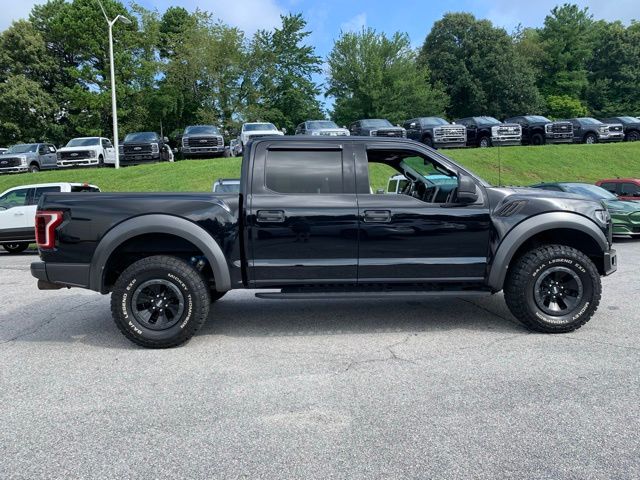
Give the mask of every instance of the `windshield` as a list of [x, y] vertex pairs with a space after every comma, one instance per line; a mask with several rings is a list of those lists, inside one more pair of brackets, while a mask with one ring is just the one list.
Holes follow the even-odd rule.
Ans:
[[252, 124], [246, 124], [243, 126], [243, 130], [246, 131], [250, 131], [271, 130], [276, 131], [277, 129], [274, 124], [270, 123], [254, 123]]
[[78, 138], [70, 140], [67, 144], [66, 147], [71, 147], [92, 146], [98, 145], [100, 144], [100, 140], [96, 137], [91, 137], [93, 138]]
[[153, 132], [139, 132], [137, 133], [132, 133], [125, 136], [124, 142], [157, 142], [158, 138], [157, 134]]
[[433, 125], [448, 125], [447, 121], [441, 118], [437, 117], [428, 117], [421, 119], [422, 124]]
[[566, 192], [572, 193], [584, 196], [590, 198], [598, 200], [616, 200], [617, 198], [615, 195], [604, 189], [600, 187], [594, 185], [586, 184], [564, 184], [563, 187]]
[[361, 122], [363, 127], [393, 127], [393, 126], [388, 120], [384, 119], [370, 119], [366, 120], [362, 120]]
[[[640, 119], [633, 117], [629, 116], [626, 116], [622, 117], [618, 117], [619, 121], [623, 122], [624, 123], [636, 123], [640, 122]], [[616, 119], [611, 119], [614, 120], [618, 120]]]
[[185, 135], [219, 135], [219, 129], [214, 126], [210, 126], [191, 126], [187, 127], [185, 131]]
[[310, 130], [321, 129], [339, 128], [337, 124], [335, 122], [331, 121], [311, 121], [307, 123]]
[[529, 122], [543, 122], [550, 123], [551, 121], [547, 118], [543, 116], [525, 116], [527, 117], [523, 117]]
[[38, 144], [18, 144], [20, 145], [15, 145], [9, 148], [7, 153], [21, 153], [36, 152], [37, 150]]
[[586, 124], [591, 125], [598, 125], [603, 123], [598, 120], [593, 118], [581, 118], [579, 119], [582, 123]]
[[476, 117], [476, 121], [478, 125], [491, 125], [500, 124], [501, 122], [493, 117], [489, 117], [485, 116], [483, 117]]

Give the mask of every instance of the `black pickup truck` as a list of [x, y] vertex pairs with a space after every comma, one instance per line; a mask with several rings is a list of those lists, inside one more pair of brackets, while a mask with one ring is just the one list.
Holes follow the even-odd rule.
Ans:
[[170, 147], [168, 138], [162, 137], [158, 134], [154, 132], [137, 132], [126, 135], [123, 142], [119, 145], [120, 164], [124, 166], [127, 165], [135, 165], [145, 163], [164, 161], [174, 161], [173, 153]]
[[541, 145], [548, 144], [569, 143], [573, 143], [573, 125], [567, 121], [552, 121], [544, 116], [534, 115], [524, 115], [505, 119], [504, 123], [515, 123], [521, 125], [522, 129], [522, 145]]
[[[41, 261], [30, 265], [41, 289], [80, 287], [111, 295], [111, 310], [117, 326], [133, 343], [156, 348], [176, 346], [188, 340], [208, 318], [211, 303], [233, 289], [256, 289], [260, 298], [301, 299], [489, 295], [503, 290], [511, 313], [531, 329], [552, 333], [572, 331], [586, 323], [596, 311], [601, 295], [600, 277], [616, 270], [616, 253], [611, 247], [612, 229], [610, 216], [601, 203], [561, 192], [494, 187], [431, 148], [412, 140], [356, 137], [295, 137], [254, 139], [246, 147], [242, 162], [240, 192], [232, 194], [194, 193], [124, 193], [44, 194], [39, 203], [35, 221]], [[369, 164], [385, 164], [409, 180], [399, 194], [372, 194]], [[437, 186], [425, 178], [435, 174], [453, 177], [458, 185], [442, 199]]]

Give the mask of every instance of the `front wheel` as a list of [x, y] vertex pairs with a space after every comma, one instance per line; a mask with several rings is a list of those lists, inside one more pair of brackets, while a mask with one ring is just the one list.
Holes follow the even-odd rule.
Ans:
[[588, 133], [584, 138], [584, 143], [587, 144], [593, 144], [597, 143], [597, 138], [595, 134], [591, 133]]
[[531, 138], [531, 142], [533, 146], [539, 146], [544, 145], [545, 141], [545, 139], [543, 135], [539, 133], [535, 133]]
[[208, 315], [211, 300], [208, 286], [205, 280], [197, 270], [182, 259], [169, 256], [152, 256], [140, 260], [129, 266], [116, 281], [111, 299], [111, 307], [114, 320], [121, 332], [132, 342], [147, 348], [166, 348], [178, 346], [188, 341], [204, 323]]
[[593, 262], [579, 250], [563, 245], [546, 245], [530, 251], [521, 257], [510, 267], [505, 284], [504, 294], [507, 305], [514, 316], [532, 330], [547, 333], [562, 333], [574, 331], [586, 323], [595, 312], [600, 302], [601, 292], [600, 276]]
[[485, 136], [481, 138], [479, 142], [479, 147], [482, 148], [486, 148], [491, 147], [491, 141], [489, 137]]
[[22, 252], [26, 250], [29, 246], [29, 242], [20, 242], [18, 243], [13, 243], [3, 244], [2, 246], [8, 253], [13, 254], [17, 254]]
[[40, 171], [40, 169], [39, 165], [35, 164], [31, 164], [29, 167], [28, 171], [31, 173], [36, 173]]

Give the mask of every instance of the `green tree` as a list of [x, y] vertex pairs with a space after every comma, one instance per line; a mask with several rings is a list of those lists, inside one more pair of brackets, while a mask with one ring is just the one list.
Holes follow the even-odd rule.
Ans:
[[299, 123], [311, 118], [320, 118], [324, 116], [317, 97], [321, 91], [312, 78], [321, 72], [321, 58], [316, 55], [314, 47], [307, 45], [305, 42], [310, 33], [306, 29], [306, 22], [300, 14], [281, 16], [281, 26], [271, 31], [258, 31], [252, 40], [248, 67], [253, 69], [247, 72], [251, 85], [247, 92], [248, 109], [246, 119], [272, 122], [278, 126], [292, 132]]
[[539, 85], [543, 95], [568, 95], [574, 98], [583, 100], [587, 84], [587, 63], [592, 54], [592, 42], [593, 20], [587, 8], [581, 9], [575, 4], [565, 4], [551, 10], [550, 14], [545, 18], [544, 25], [539, 31], [539, 38], [543, 53], [539, 63], [543, 68], [544, 74], [540, 79]]
[[580, 117], [586, 116], [588, 113], [587, 107], [579, 100], [568, 95], [550, 95], [546, 98], [547, 106], [546, 111], [549, 116], [556, 119]]
[[344, 32], [336, 42], [328, 58], [329, 73], [327, 95], [335, 98], [333, 117], [337, 122], [345, 124], [354, 120], [364, 118], [386, 118], [393, 122], [399, 122], [415, 116], [434, 115], [442, 115], [448, 102], [447, 96], [439, 85], [432, 86], [428, 67], [424, 64], [418, 65], [416, 61], [416, 54], [411, 47], [408, 35], [396, 32], [391, 38], [368, 27], [357, 33]]
[[489, 20], [478, 20], [470, 13], [449, 13], [436, 23], [423, 44], [419, 57], [419, 65], [429, 65], [434, 81], [444, 84], [451, 100], [448, 112], [452, 117], [459, 117], [483, 114], [492, 115], [499, 118], [511, 115], [540, 112], [543, 103], [535, 83], [534, 69], [517, 52], [512, 40], [505, 30], [494, 27]]

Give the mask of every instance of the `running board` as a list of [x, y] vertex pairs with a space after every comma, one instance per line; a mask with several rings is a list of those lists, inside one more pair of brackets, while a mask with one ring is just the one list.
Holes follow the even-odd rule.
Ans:
[[408, 298], [431, 297], [455, 297], [478, 296], [490, 296], [493, 292], [481, 290], [460, 290], [458, 291], [393, 291], [331, 292], [322, 291], [316, 292], [276, 292], [256, 293], [255, 297], [263, 299], [289, 300], [336, 299], [373, 298]]

